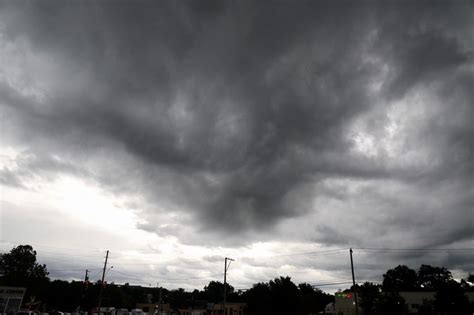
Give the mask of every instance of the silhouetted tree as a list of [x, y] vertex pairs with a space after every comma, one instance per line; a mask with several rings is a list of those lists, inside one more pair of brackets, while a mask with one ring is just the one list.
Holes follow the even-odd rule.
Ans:
[[463, 289], [467, 291], [471, 289], [471, 287], [469, 283], [464, 279], [461, 279], [460, 284]]
[[300, 312], [299, 294], [298, 287], [292, 282], [290, 277], [280, 277], [270, 281], [269, 284], [273, 304], [276, 308], [273, 313], [276, 314], [299, 314]]
[[36, 252], [31, 245], [19, 245], [11, 250], [9, 253], [0, 254], [0, 285], [18, 286], [27, 288], [24, 301], [28, 301], [32, 296], [39, 298], [46, 289], [49, 281], [46, 265], [41, 265], [37, 263]]
[[260, 283], [256, 284], [243, 295], [248, 305], [248, 314], [269, 315], [289, 314], [298, 315], [312, 313], [316, 313], [324, 309], [327, 304], [334, 301], [334, 297], [323, 293], [319, 290], [313, 288], [311, 285], [304, 283], [297, 286], [292, 282], [290, 277], [280, 277], [265, 283]]
[[178, 288], [180, 289], [169, 291], [168, 296], [168, 301], [171, 305], [172, 307], [176, 308], [180, 306], [185, 304], [186, 302], [187, 301], [191, 299], [191, 292], [187, 292], [182, 288]]
[[418, 282], [420, 286], [426, 289], [431, 290], [437, 290], [452, 280], [452, 276], [450, 271], [444, 267], [435, 267], [428, 265], [423, 265], [420, 266], [418, 273]]
[[334, 301], [334, 297], [321, 291], [320, 289], [316, 289], [309, 284], [305, 283], [300, 283], [298, 287], [300, 294], [302, 309], [303, 314], [317, 313], [324, 310], [325, 306], [330, 303]]
[[381, 294], [381, 289], [380, 285], [368, 282], [365, 283], [358, 287], [359, 306], [361, 307], [365, 315], [372, 315], [376, 314], [376, 305], [379, 298]]
[[418, 288], [418, 280], [416, 271], [404, 265], [399, 265], [393, 269], [389, 269], [383, 276], [383, 281], [382, 286], [384, 291], [388, 292], [392, 291], [396, 292], [405, 291], [410, 291], [414, 290]]
[[383, 292], [377, 299], [375, 305], [375, 314], [380, 315], [402, 315], [407, 314], [407, 306], [404, 299], [396, 292]]
[[469, 274], [467, 278], [467, 281], [473, 284], [474, 284], [474, 274]]
[[[201, 299], [206, 300], [213, 303], [220, 303], [223, 299], [224, 288], [224, 284], [218, 281], [210, 281], [208, 285], [204, 287], [202, 294], [200, 298]], [[227, 297], [231, 296], [234, 292], [234, 288], [226, 282], [226, 291]]]
[[254, 284], [252, 288], [245, 292], [245, 298], [247, 302], [249, 314], [259, 314], [263, 315], [272, 314], [271, 304], [272, 302], [272, 297], [270, 289], [268, 283], [262, 283], [264, 282], [260, 283]]
[[37, 263], [36, 258], [37, 252], [29, 245], [19, 245], [11, 250], [9, 253], [0, 254], [0, 284], [7, 285], [26, 286], [31, 284], [31, 282], [48, 280], [48, 274], [46, 265], [41, 265]]
[[468, 299], [463, 289], [460, 284], [453, 280], [451, 280], [446, 283], [442, 284], [438, 289], [436, 294], [434, 303], [435, 311], [441, 314], [450, 315], [465, 315], [472, 314], [471, 307], [469, 303]]
[[55, 280], [50, 282], [45, 292], [42, 292], [42, 298], [44, 302], [44, 307], [59, 310], [66, 311], [70, 312], [75, 309], [80, 305], [81, 294], [82, 290], [82, 283], [74, 281], [70, 282], [59, 280]]
[[417, 315], [433, 315], [435, 314], [434, 311], [433, 303], [430, 301], [424, 300], [423, 302], [418, 309]]

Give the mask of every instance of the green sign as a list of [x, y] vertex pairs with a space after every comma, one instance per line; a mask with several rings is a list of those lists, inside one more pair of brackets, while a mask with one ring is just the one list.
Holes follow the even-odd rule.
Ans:
[[352, 299], [353, 295], [351, 292], [338, 292], [336, 293], [335, 294], [336, 298], [347, 299]]

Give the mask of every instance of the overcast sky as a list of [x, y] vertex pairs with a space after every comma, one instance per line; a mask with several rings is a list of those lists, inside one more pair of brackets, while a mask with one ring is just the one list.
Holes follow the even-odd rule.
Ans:
[[87, 267], [97, 280], [106, 249], [111, 250], [109, 281], [194, 288], [222, 278], [224, 256], [235, 258], [228, 279], [234, 287], [245, 288], [258, 281], [266, 281], [280, 275], [290, 275], [297, 282], [328, 283], [350, 281], [348, 248], [417, 249], [439, 249], [430, 251], [355, 251], [355, 267], [358, 280], [380, 280], [383, 271], [402, 263], [416, 269], [422, 263], [449, 267], [459, 279], [474, 271], [474, 87], [474, 4], [470, 1], [233, 1], [0, 1], [0, 177], [1, 183], [0, 250], [7, 251], [17, 244], [34, 244], [41, 262], [47, 263], [53, 278], [80, 279]]

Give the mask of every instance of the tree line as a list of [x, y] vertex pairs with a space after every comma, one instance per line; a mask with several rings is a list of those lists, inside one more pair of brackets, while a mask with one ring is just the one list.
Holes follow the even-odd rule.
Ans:
[[[121, 285], [113, 283], [103, 284], [99, 281], [92, 283], [81, 281], [50, 280], [46, 265], [39, 264], [36, 260], [36, 252], [31, 245], [19, 245], [8, 253], [0, 254], [0, 285], [27, 287], [24, 306], [44, 311], [61, 311], [90, 310], [98, 305], [99, 290], [103, 285], [102, 306], [109, 306], [131, 309], [135, 308], [137, 303], [157, 302], [161, 296], [163, 303], [169, 303], [172, 308], [198, 308], [206, 303], [222, 303], [224, 284], [217, 281], [212, 281], [201, 290], [187, 291], [183, 289], [170, 290], [150, 287], [134, 286], [127, 283]], [[248, 290], [235, 290], [231, 285], [226, 284], [227, 302], [243, 302], [247, 304], [246, 314], [302, 314], [317, 313], [323, 310], [327, 304], [334, 301], [334, 297], [321, 291], [306, 283], [296, 284], [292, 282], [290, 277], [280, 277], [273, 280], [256, 284]]]
[[[160, 295], [163, 302], [171, 304], [171, 308], [198, 308], [206, 303], [222, 303], [224, 284], [213, 280], [201, 290], [187, 291], [183, 289], [171, 290], [131, 285], [127, 283], [121, 285], [112, 283], [106, 284], [101, 282], [49, 280], [47, 266], [37, 263], [35, 250], [29, 245], [21, 245], [14, 248], [8, 253], [0, 254], [0, 285], [27, 287], [23, 306], [50, 312], [56, 310], [66, 311], [83, 310], [90, 310], [98, 305], [99, 289], [103, 286], [102, 305], [131, 309], [135, 308], [137, 303], [158, 302]], [[454, 280], [450, 271], [443, 267], [436, 267], [422, 264], [417, 271], [403, 265], [399, 265], [383, 274], [383, 280], [381, 284], [367, 282], [345, 291], [357, 290], [359, 305], [363, 310], [365, 315], [398, 315], [407, 313], [407, 305], [399, 293], [409, 291], [423, 291], [436, 292], [434, 301], [425, 301], [418, 310], [419, 315], [450, 314], [462, 315], [474, 313], [473, 304], [468, 301], [465, 292], [474, 291], [474, 274], [459, 282]], [[230, 285], [226, 283], [227, 302], [245, 302], [247, 306], [246, 314], [268, 315], [273, 314], [288, 314], [301, 315], [321, 312], [327, 304], [334, 301], [334, 296], [325, 293], [306, 283], [296, 284], [292, 282], [290, 277], [280, 277], [269, 281], [258, 283], [246, 291], [236, 290]]]
[[451, 315], [464, 315], [473, 314], [474, 310], [474, 305], [469, 302], [465, 292], [474, 291], [474, 287], [468, 283], [474, 283], [474, 275], [470, 274], [466, 280], [462, 278], [460, 282], [454, 280], [450, 271], [444, 267], [439, 267], [423, 264], [417, 271], [404, 265], [400, 265], [387, 271], [383, 276], [383, 280], [382, 284], [377, 284], [368, 282], [356, 287], [359, 294], [359, 305], [363, 310], [365, 315], [402, 315], [407, 313], [408, 307], [399, 292], [435, 292], [434, 301], [425, 300], [419, 307], [417, 313], [421, 315], [433, 315], [438, 314]]

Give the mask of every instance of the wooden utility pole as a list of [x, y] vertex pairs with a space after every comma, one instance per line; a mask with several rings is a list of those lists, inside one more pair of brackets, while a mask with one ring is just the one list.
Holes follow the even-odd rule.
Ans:
[[107, 250], [104, 264], [103, 271], [99, 293], [98, 308], [98, 315], [100, 315], [101, 309], [102, 296], [104, 285], [105, 274], [107, 266], [108, 257], [109, 253], [109, 250]]
[[85, 279], [84, 278], [85, 285], [87, 283], [88, 279], [88, 272], [89, 272], [86, 268]]
[[[223, 314], [226, 315], [227, 315], [226, 304], [226, 283], [227, 285], [226, 278], [227, 270], [228, 268], [227, 261], [234, 261], [233, 259], [225, 257], [225, 261], [224, 276], [224, 288], [223, 305]], [[229, 265], [230, 267], [230, 262]]]
[[358, 315], [358, 303], [357, 292], [357, 288], [355, 282], [354, 270], [353, 263], [353, 259], [352, 255], [353, 251], [351, 247], [350, 249], [350, 254], [351, 268], [353, 285], [354, 295], [355, 307], [356, 315]]
[[79, 310], [82, 310], [82, 305], [84, 301], [86, 293], [88, 286], [88, 272], [90, 272], [86, 269], [84, 281], [84, 285], [82, 287], [81, 293], [81, 297], [79, 305]]
[[159, 297], [160, 311], [160, 315], [163, 315], [163, 309], [162, 294], [162, 288], [160, 285], [159, 292]]

